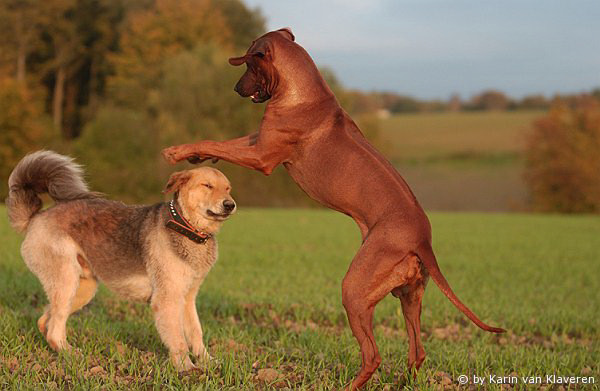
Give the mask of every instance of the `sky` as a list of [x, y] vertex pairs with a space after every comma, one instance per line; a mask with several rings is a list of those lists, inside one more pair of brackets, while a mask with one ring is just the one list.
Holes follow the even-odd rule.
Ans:
[[455, 93], [466, 99], [486, 89], [498, 89], [513, 97], [521, 97], [534, 94], [577, 93], [600, 87], [600, 0], [296, 0], [244, 0], [252, 8], [258, 7], [266, 18], [268, 29], [291, 27], [297, 42], [307, 50], [319, 66], [327, 66], [333, 70], [344, 86], [366, 90], [386, 90], [425, 99], [446, 99]]

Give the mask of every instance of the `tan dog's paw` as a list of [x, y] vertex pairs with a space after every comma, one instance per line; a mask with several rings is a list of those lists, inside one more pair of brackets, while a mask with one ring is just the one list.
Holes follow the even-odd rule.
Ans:
[[51, 337], [46, 337], [47, 342], [50, 347], [55, 351], [61, 353], [70, 353], [75, 351], [75, 349], [64, 339], [62, 340], [54, 339]]
[[38, 328], [41, 334], [45, 337], [47, 336], [47, 325], [49, 318], [48, 312], [46, 312], [38, 319], [37, 324]]
[[205, 350], [205, 351], [195, 356], [198, 364], [199, 365], [207, 366], [216, 364], [219, 365], [221, 361], [213, 357]]
[[198, 367], [192, 363], [191, 359], [186, 355], [181, 357], [173, 356], [171, 357], [171, 361], [178, 372], [186, 372], [198, 369]]

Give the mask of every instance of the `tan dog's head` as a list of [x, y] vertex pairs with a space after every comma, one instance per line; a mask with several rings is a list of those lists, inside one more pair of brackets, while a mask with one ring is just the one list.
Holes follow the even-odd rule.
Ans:
[[228, 59], [231, 65], [238, 66], [246, 63], [247, 69], [236, 85], [234, 89], [237, 93], [243, 97], [251, 97], [254, 103], [261, 103], [266, 101], [271, 98], [278, 83], [277, 62], [282, 60], [281, 56], [275, 56], [275, 52], [282, 53], [284, 48], [294, 42], [295, 38], [289, 27], [271, 32], [265, 34], [253, 42], [245, 55], [240, 57], [235, 57]]
[[166, 186], [165, 193], [175, 192], [183, 213], [188, 220], [198, 228], [210, 231], [217, 231], [221, 223], [236, 211], [236, 205], [230, 194], [231, 186], [226, 176], [218, 170], [210, 167], [200, 167], [195, 169], [172, 173]]

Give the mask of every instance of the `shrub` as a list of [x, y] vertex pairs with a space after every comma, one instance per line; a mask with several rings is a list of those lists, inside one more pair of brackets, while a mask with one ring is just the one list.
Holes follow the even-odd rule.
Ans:
[[526, 152], [526, 167], [525, 178], [530, 190], [532, 205], [535, 210], [568, 213], [600, 213], [600, 101], [590, 96], [582, 96], [569, 102], [562, 100], [555, 101], [550, 111], [546, 116], [535, 121], [532, 132], [527, 141]]
[[143, 114], [138, 111], [107, 106], [100, 109], [95, 118], [84, 129], [83, 134], [73, 143], [73, 153], [79, 162], [86, 166], [86, 171], [91, 187], [95, 190], [107, 193], [108, 197], [126, 201], [157, 201], [157, 197], [162, 189], [163, 183], [159, 174], [161, 168], [159, 164], [161, 147], [155, 126]]

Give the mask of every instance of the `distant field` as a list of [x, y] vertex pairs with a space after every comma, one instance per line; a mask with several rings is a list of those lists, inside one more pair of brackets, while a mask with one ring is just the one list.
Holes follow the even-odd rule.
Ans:
[[[123, 302], [103, 288], [89, 306], [68, 321], [68, 338], [81, 352], [80, 356], [55, 355], [34, 326], [46, 302], [41, 286], [19, 258], [20, 237], [7, 226], [5, 208], [0, 209], [0, 389], [146, 389], [243, 390], [285, 388], [304, 390], [340, 390], [360, 368], [359, 349], [349, 329], [341, 303], [340, 282], [360, 242], [358, 230], [348, 217], [325, 210], [243, 210], [224, 226], [220, 239], [221, 257], [201, 289], [197, 302], [209, 352], [221, 361], [221, 366], [186, 375], [177, 375], [167, 362], [167, 352], [159, 340], [148, 305]], [[431, 213], [435, 246], [441, 268], [458, 295], [487, 322], [509, 329], [508, 335], [496, 336], [480, 331], [455, 309], [431, 281], [427, 287], [422, 317], [424, 343], [428, 356], [415, 382], [409, 381], [407, 389], [434, 390], [443, 382], [458, 390], [458, 375], [501, 376], [595, 376], [596, 389], [600, 380], [600, 261], [600, 221], [599, 217], [569, 216]], [[390, 295], [378, 307], [375, 318], [375, 333], [384, 361], [366, 390], [398, 390], [405, 382], [407, 339], [399, 302]], [[258, 369], [273, 368], [276, 380], [265, 382]], [[483, 389], [501, 390], [496, 384]]]
[[468, 154], [481, 155], [519, 154], [522, 150], [525, 132], [529, 129], [531, 122], [545, 113], [540, 111], [515, 111], [501, 112], [490, 111], [486, 112], [454, 112], [399, 115], [383, 120], [383, 128], [385, 139], [394, 144], [393, 158], [399, 160], [415, 160], [420, 161], [432, 159], [450, 158]]
[[488, 210], [503, 211], [524, 209], [526, 205], [526, 190], [522, 178], [522, 152], [526, 135], [533, 120], [543, 115], [543, 111], [517, 111], [513, 112], [472, 112], [409, 114], [395, 116], [382, 120], [382, 135], [384, 151], [411, 185], [421, 202], [427, 209], [442, 210]]

